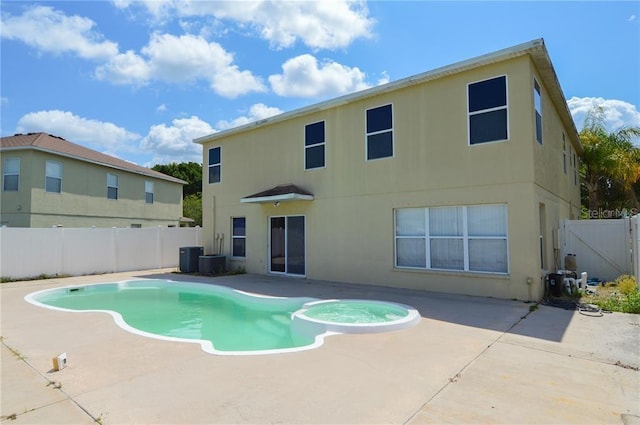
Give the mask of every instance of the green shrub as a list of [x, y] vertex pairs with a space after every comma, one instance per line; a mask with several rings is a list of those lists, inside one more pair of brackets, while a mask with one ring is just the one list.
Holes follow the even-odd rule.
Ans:
[[640, 314], [640, 290], [633, 276], [626, 275], [622, 275], [613, 282], [608, 283], [599, 288], [595, 295], [587, 295], [581, 294], [581, 301], [599, 306], [603, 310], [636, 314]]
[[634, 277], [629, 275], [622, 275], [616, 279], [615, 283], [621, 293], [627, 296], [631, 295], [637, 291], [638, 287]]

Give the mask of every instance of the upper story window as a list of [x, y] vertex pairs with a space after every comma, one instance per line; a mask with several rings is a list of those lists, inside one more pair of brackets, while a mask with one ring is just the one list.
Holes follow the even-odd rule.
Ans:
[[535, 118], [535, 126], [536, 140], [541, 144], [543, 143], [542, 128], [542, 113], [541, 90], [537, 80], [534, 79], [534, 96]]
[[507, 80], [507, 76], [501, 76], [486, 80], [468, 84], [468, 110], [469, 132], [469, 145], [508, 140], [508, 135]]
[[366, 156], [367, 160], [379, 159], [393, 156], [393, 127], [392, 104], [366, 110]]
[[118, 177], [117, 175], [108, 173], [107, 176], [107, 198], [110, 199], [118, 199]]
[[45, 172], [46, 176], [45, 181], [45, 191], [55, 193], [61, 193], [63, 167], [61, 163], [53, 161], [46, 161], [46, 165]]
[[3, 191], [17, 191], [19, 188], [20, 164], [20, 158], [4, 158], [3, 175]]
[[325, 121], [321, 121], [316, 123], [305, 125], [305, 170], [325, 167], [325, 147], [326, 143], [325, 136]]
[[563, 132], [562, 136], [562, 140], [563, 140], [562, 144], [563, 148], [563, 168], [564, 174], [567, 174], [567, 157], [566, 144], [565, 135]]
[[232, 220], [232, 257], [246, 257], [246, 217], [234, 217]]
[[221, 147], [217, 147], [209, 149], [208, 162], [209, 183], [219, 183], [221, 180]]
[[145, 202], [151, 204], [154, 202], [154, 182], [150, 181], [145, 181]]
[[573, 165], [574, 181], [574, 185], [577, 186], [578, 182], [578, 161], [575, 153], [573, 153]]

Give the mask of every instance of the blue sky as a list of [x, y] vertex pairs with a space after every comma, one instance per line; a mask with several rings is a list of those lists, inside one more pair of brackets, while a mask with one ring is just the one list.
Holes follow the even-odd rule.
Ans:
[[525, 2], [344, 1], [340, 0], [283, 2], [263, 1], [114, 1], [1, 1], [1, 75], [0, 98], [2, 136], [43, 130], [96, 150], [146, 166], [183, 161], [202, 162], [201, 146], [192, 143], [192, 139], [262, 118], [543, 37], [578, 129], [586, 113], [593, 105], [602, 105], [611, 130], [624, 125], [640, 126], [640, 2], [535, 1]]

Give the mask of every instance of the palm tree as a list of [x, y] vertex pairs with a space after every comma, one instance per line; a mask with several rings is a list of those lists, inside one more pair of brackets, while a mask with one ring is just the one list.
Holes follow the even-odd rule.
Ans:
[[591, 110], [587, 115], [580, 135], [584, 148], [580, 170], [582, 182], [588, 194], [589, 210], [593, 211], [598, 209], [600, 205], [598, 197], [604, 187], [619, 184], [627, 195], [629, 201], [634, 208], [639, 209], [639, 204], [633, 186], [640, 178], [640, 149], [633, 144], [633, 138], [640, 136], [640, 127], [625, 127], [610, 133], [606, 131], [605, 125], [604, 112], [600, 106]]

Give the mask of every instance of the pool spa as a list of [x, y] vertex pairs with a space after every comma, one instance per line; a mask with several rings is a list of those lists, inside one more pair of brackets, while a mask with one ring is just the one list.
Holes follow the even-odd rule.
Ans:
[[205, 352], [221, 355], [247, 355], [291, 352], [312, 349], [321, 346], [326, 336], [348, 333], [372, 333], [392, 331], [414, 326], [421, 320], [417, 309], [403, 304], [369, 300], [323, 300], [307, 297], [282, 298], [250, 293], [218, 285], [155, 279], [143, 279], [49, 289], [32, 293], [24, 297], [27, 302], [41, 307], [68, 312], [104, 312], [112, 315], [117, 325], [130, 332], [147, 337], [173, 341], [198, 343]]

